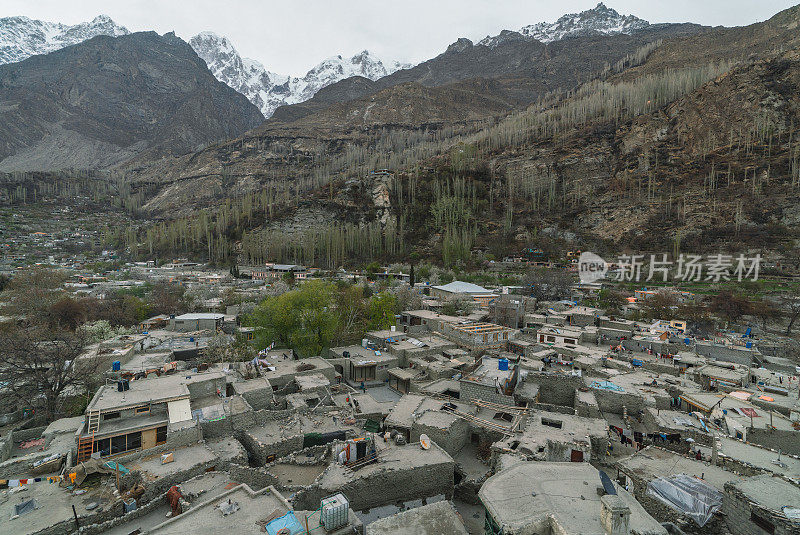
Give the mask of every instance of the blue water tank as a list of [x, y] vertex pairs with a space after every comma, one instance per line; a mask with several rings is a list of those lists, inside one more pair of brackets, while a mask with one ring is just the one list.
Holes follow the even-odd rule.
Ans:
[[189, 342], [194, 342], [194, 337], [189, 337]]
[[684, 342], [686, 345], [690, 345], [691, 344], [691, 340], [690, 338], [686, 338], [685, 337]]
[[120, 371], [121, 367], [121, 362], [119, 361], [114, 361], [112, 364], [112, 371]]
[[499, 359], [499, 370], [503, 371], [507, 371], [509, 368], [509, 363], [507, 359], [503, 358], [504, 359]]
[[752, 344], [753, 345], [751, 341], [747, 341], [746, 344], [746, 348], [752, 348]]

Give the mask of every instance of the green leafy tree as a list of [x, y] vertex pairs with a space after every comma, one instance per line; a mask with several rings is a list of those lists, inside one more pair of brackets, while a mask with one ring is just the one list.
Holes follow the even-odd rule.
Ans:
[[291, 347], [300, 355], [305, 357], [320, 355], [325, 348], [329, 347], [339, 328], [339, 318], [334, 308], [334, 299], [335, 285], [323, 281], [316, 280], [306, 282], [296, 289], [277, 296], [269, 297], [259, 304], [245, 323], [255, 328], [255, 339], [257, 348], [263, 348], [274, 342], [281, 347]]
[[391, 293], [385, 291], [373, 296], [370, 300], [368, 306], [368, 315], [369, 317], [368, 330], [378, 330], [387, 329], [395, 324], [395, 316], [397, 308], [397, 298]]
[[366, 275], [369, 280], [374, 280], [377, 273], [383, 272], [380, 265], [377, 261], [373, 261], [365, 267], [365, 271]]

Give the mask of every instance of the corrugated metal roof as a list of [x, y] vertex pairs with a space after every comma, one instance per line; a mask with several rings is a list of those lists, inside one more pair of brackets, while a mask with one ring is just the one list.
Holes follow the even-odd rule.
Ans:
[[216, 313], [188, 313], [175, 317], [176, 320], [213, 320], [220, 319], [224, 318], [224, 314]]
[[478, 285], [462, 281], [454, 281], [445, 285], [435, 286], [433, 288], [443, 291], [453, 293], [492, 293], [492, 291]]

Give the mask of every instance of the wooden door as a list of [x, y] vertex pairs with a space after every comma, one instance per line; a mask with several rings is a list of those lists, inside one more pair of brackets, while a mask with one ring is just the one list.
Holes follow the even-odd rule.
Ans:
[[150, 429], [142, 431], [142, 448], [143, 450], [155, 447], [156, 445], [156, 429]]

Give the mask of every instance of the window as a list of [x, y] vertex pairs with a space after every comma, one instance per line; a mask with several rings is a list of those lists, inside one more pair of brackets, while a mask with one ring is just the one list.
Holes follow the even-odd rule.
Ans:
[[121, 414], [117, 411], [118, 412], [113, 412], [107, 413], [103, 415], [103, 421], [108, 420], [120, 418]]
[[751, 512], [751, 521], [757, 526], [766, 532], [770, 534], [775, 534], [775, 527], [773, 523], [766, 519], [760, 516], [753, 512]]
[[141, 432], [135, 432], [127, 435], [127, 451], [131, 450], [141, 448]]
[[110, 454], [110, 439], [106, 438], [95, 442], [94, 452], [100, 452], [100, 456], [106, 456]]
[[141, 407], [136, 407], [133, 412], [137, 415], [143, 414], [147, 414], [151, 411], [149, 406], [145, 406]]
[[163, 426], [156, 429], [156, 445], [158, 445], [166, 443], [167, 437], [167, 426]]
[[116, 455], [114, 454], [122, 453], [126, 451], [126, 435], [120, 435], [111, 438], [111, 455]]

